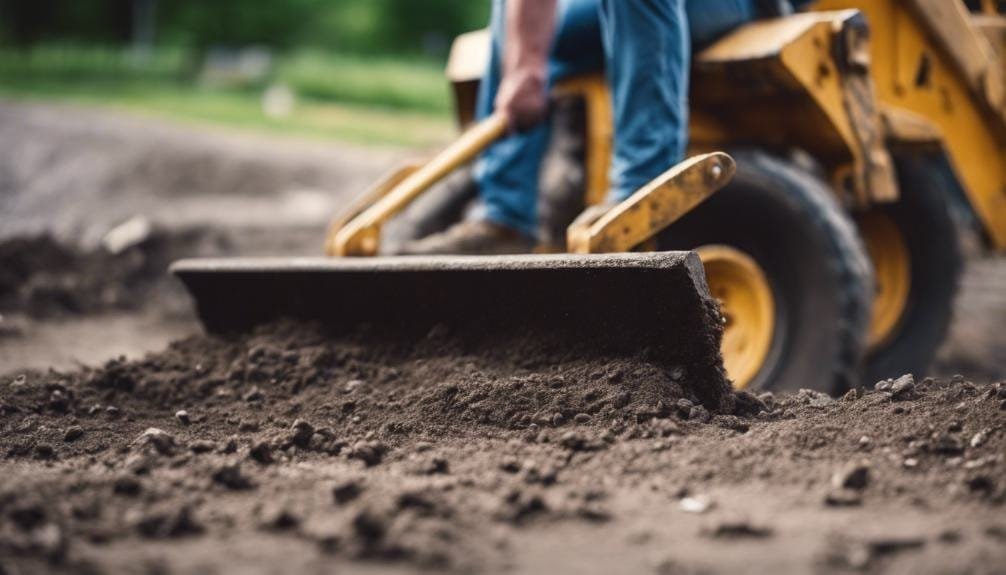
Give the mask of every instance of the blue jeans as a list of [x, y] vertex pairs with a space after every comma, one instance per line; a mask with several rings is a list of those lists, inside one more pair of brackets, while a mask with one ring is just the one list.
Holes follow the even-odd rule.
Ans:
[[[610, 179], [610, 200], [621, 201], [683, 159], [687, 143], [689, 70], [692, 46], [705, 44], [756, 17], [755, 0], [559, 0], [555, 35], [547, 78], [550, 86], [566, 77], [605, 70], [613, 100], [615, 137]], [[541, 164], [550, 138], [550, 126], [546, 122], [529, 131], [508, 136], [488, 149], [476, 162], [475, 173], [485, 207], [485, 217], [531, 236], [536, 236], [538, 183]], [[505, 35], [505, 0], [493, 0], [491, 62], [481, 85], [477, 106], [478, 117], [483, 118], [491, 114], [501, 78], [501, 57]]]

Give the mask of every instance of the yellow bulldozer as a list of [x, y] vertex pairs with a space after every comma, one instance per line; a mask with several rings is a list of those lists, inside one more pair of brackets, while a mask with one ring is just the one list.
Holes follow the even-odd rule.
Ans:
[[[376, 277], [384, 303], [412, 294], [384, 319], [400, 321], [403, 310], [430, 305], [458, 306], [442, 293], [449, 281], [468, 299], [475, 290], [493, 290], [490, 280], [464, 283], [488, 267], [500, 271], [588, 268], [582, 277], [555, 280], [568, 291], [583, 283], [586, 294], [613, 265], [625, 274], [654, 263], [644, 252], [693, 252], [702, 262], [709, 294], [719, 305], [724, 332], [719, 343], [726, 372], [737, 388], [788, 390], [811, 388], [838, 394], [854, 384], [925, 370], [947, 332], [964, 258], [961, 238], [972, 232], [988, 253], [1006, 251], [1006, 16], [1006, 3], [989, 0], [819, 0], [801, 13], [748, 24], [695, 54], [691, 86], [691, 158], [610, 211], [591, 213], [605, 195], [612, 142], [612, 109], [603, 78], [591, 76], [568, 80], [556, 89], [554, 152], [562, 184], [543, 183], [543, 252], [640, 254], [637, 259], [581, 260], [548, 256], [486, 265], [447, 260], [419, 264], [379, 258], [373, 264], [305, 262], [279, 265], [300, 287], [278, 290], [275, 269], [262, 263], [184, 262], [174, 268], [195, 294], [205, 321], [219, 329], [251, 321], [240, 309], [264, 305], [262, 291], [242, 303], [234, 296], [260, 272], [266, 272], [271, 314], [313, 316], [318, 307], [276, 304], [282, 299], [332, 299], [337, 280], [322, 291], [306, 287], [320, 271], [348, 273], [356, 295], [370, 291], [361, 276]], [[488, 58], [489, 34], [480, 30], [457, 38], [447, 66], [463, 136], [434, 159], [397, 168], [335, 219], [326, 244], [329, 256], [375, 256], [381, 251], [384, 224], [425, 202], [424, 208], [405, 218], [425, 234], [457, 217], [472, 191], [463, 185], [438, 196], [427, 190], [466, 164], [507, 129], [501, 116], [474, 122], [475, 95]], [[611, 328], [622, 316], [645, 322], [649, 315], [624, 303], [612, 306], [590, 329]], [[651, 289], [622, 289], [648, 302], [687, 300], [652, 283]], [[566, 303], [561, 293], [550, 302], [541, 299], [545, 283], [534, 294], [541, 312]], [[700, 330], [674, 313], [654, 317]], [[517, 278], [493, 297], [510, 294], [523, 281]], [[439, 284], [430, 283], [437, 271], [452, 277]], [[479, 313], [471, 305], [455, 315]]]

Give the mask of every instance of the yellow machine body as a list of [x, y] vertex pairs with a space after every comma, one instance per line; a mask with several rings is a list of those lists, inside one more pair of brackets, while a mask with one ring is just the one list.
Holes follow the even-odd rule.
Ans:
[[[741, 146], [804, 150], [823, 166], [836, 192], [850, 209], [864, 211], [872, 205], [897, 201], [899, 193], [888, 149], [900, 145], [943, 151], [990, 247], [1006, 252], [1006, 86], [1003, 50], [1006, 45], [1006, 19], [991, 11], [971, 15], [961, 2], [941, 0], [818, 0], [807, 13], [747, 24], [696, 55], [691, 100], [691, 144], [693, 154]], [[610, 101], [601, 76], [575, 79], [563, 91], [582, 95], [587, 105], [587, 204], [597, 203], [607, 189], [612, 135]], [[455, 46], [448, 68], [458, 102], [459, 121], [464, 125], [471, 121], [475, 94], [488, 55], [488, 34], [483, 31], [463, 36]]]
[[[973, 13], [959, 0], [817, 0], [807, 11], [782, 18], [757, 21], [736, 30], [694, 55], [690, 104], [690, 154], [702, 154], [726, 149], [749, 148], [785, 152], [798, 149], [812, 158], [840, 202], [854, 216], [874, 267], [876, 293], [868, 342], [871, 350], [879, 349], [896, 337], [910, 304], [912, 261], [903, 237], [883, 212], [915, 190], [901, 189], [892, 156], [922, 155], [930, 165], [948, 165], [960, 199], [948, 203], [967, 205], [988, 248], [1006, 253], [1006, 18], [1000, 15], [999, 3], [985, 0], [980, 13]], [[730, 373], [740, 387], [750, 382], [764, 361], [773, 332], [772, 301], [756, 264], [750, 265], [742, 252], [714, 259], [718, 246], [705, 246], [706, 273], [710, 284], [729, 296], [719, 297], [725, 315], [736, 320], [727, 324], [723, 352]], [[579, 96], [585, 105], [585, 205], [602, 202], [608, 188], [613, 134], [611, 100], [601, 74], [568, 80], [558, 94]], [[447, 74], [454, 86], [459, 122], [464, 127], [473, 121], [475, 96], [489, 53], [489, 33], [479, 30], [456, 41]], [[573, 232], [587, 230], [582, 219], [571, 228], [571, 248], [584, 250], [585, 241]], [[602, 249], [603, 240], [624, 244], [624, 239], [594, 235], [590, 249]], [[621, 217], [639, 216], [627, 210]]]

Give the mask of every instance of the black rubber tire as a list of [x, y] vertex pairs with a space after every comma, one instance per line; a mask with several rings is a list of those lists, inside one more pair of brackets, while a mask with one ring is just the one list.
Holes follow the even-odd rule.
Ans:
[[926, 177], [927, 169], [922, 158], [905, 157], [896, 160], [902, 197], [897, 203], [877, 208], [889, 216], [900, 230], [908, 248], [911, 265], [911, 286], [906, 310], [891, 339], [879, 348], [871, 351], [867, 358], [865, 374], [867, 383], [911, 373], [920, 376], [925, 374], [947, 334], [952, 319], [954, 304], [964, 266], [960, 234], [949, 203], [950, 192], [939, 185], [939, 178]]
[[704, 245], [724, 244], [745, 252], [760, 265], [771, 285], [776, 301], [776, 331], [767, 363], [748, 389], [795, 391], [804, 387], [836, 395], [858, 384], [869, 326], [873, 289], [872, 269], [853, 222], [838, 203], [828, 186], [815, 176], [779, 158], [757, 151], [735, 152], [739, 170], [732, 184], [671, 227], [660, 237], [660, 249], [694, 249]]

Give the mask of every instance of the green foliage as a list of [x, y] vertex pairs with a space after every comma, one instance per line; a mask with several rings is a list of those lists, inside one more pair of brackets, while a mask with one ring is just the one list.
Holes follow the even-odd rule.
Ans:
[[238, 46], [252, 44], [264, 45], [279, 49], [285, 49], [296, 44], [303, 33], [309, 29], [319, 8], [325, 4], [324, 0], [160, 0], [157, 11], [161, 40], [170, 44], [180, 44], [202, 49], [211, 45]]
[[[155, 34], [158, 44], [203, 49], [216, 45], [235, 47], [251, 45], [262, 45], [281, 50], [297, 47], [314, 47], [353, 53], [443, 55], [451, 39], [459, 33], [484, 26], [488, 18], [489, 0], [155, 0]], [[135, 24], [133, 15], [142, 0], [0, 0], [0, 41], [30, 46], [39, 42], [126, 43], [132, 38]]]
[[379, 53], [425, 53], [439, 55], [445, 51], [451, 39], [461, 33], [485, 26], [489, 15], [489, 0], [339, 0], [327, 3], [317, 14], [316, 25], [308, 32], [308, 43], [344, 51]]
[[360, 143], [439, 147], [453, 135], [447, 88], [440, 65], [424, 61], [356, 56], [331, 57], [319, 52], [302, 52], [280, 59], [278, 77], [293, 88], [298, 97], [291, 117], [272, 118], [263, 111], [263, 85], [236, 88], [195, 81], [186, 73], [189, 60], [184, 50], [157, 50], [141, 63], [128, 50], [64, 45], [41, 45], [29, 50], [0, 49], [0, 97], [54, 100], [118, 108], [185, 121], [214, 124], [252, 130], [341, 139]]
[[311, 99], [335, 101], [411, 109], [435, 111], [446, 111], [449, 107], [449, 96], [448, 85], [443, 75], [442, 66], [425, 60], [406, 60], [385, 58], [340, 56], [313, 51], [300, 52], [285, 60], [279, 67], [277, 79], [292, 88], [299, 96]]
[[164, 49], [156, 51], [141, 62], [137, 60], [126, 50], [112, 48], [66, 44], [48, 44], [35, 47], [29, 50], [0, 50], [0, 81], [9, 82], [50, 81], [73, 82], [85, 80], [89, 82], [133, 83], [143, 81], [172, 82], [182, 79], [187, 60], [185, 52], [175, 49]]

